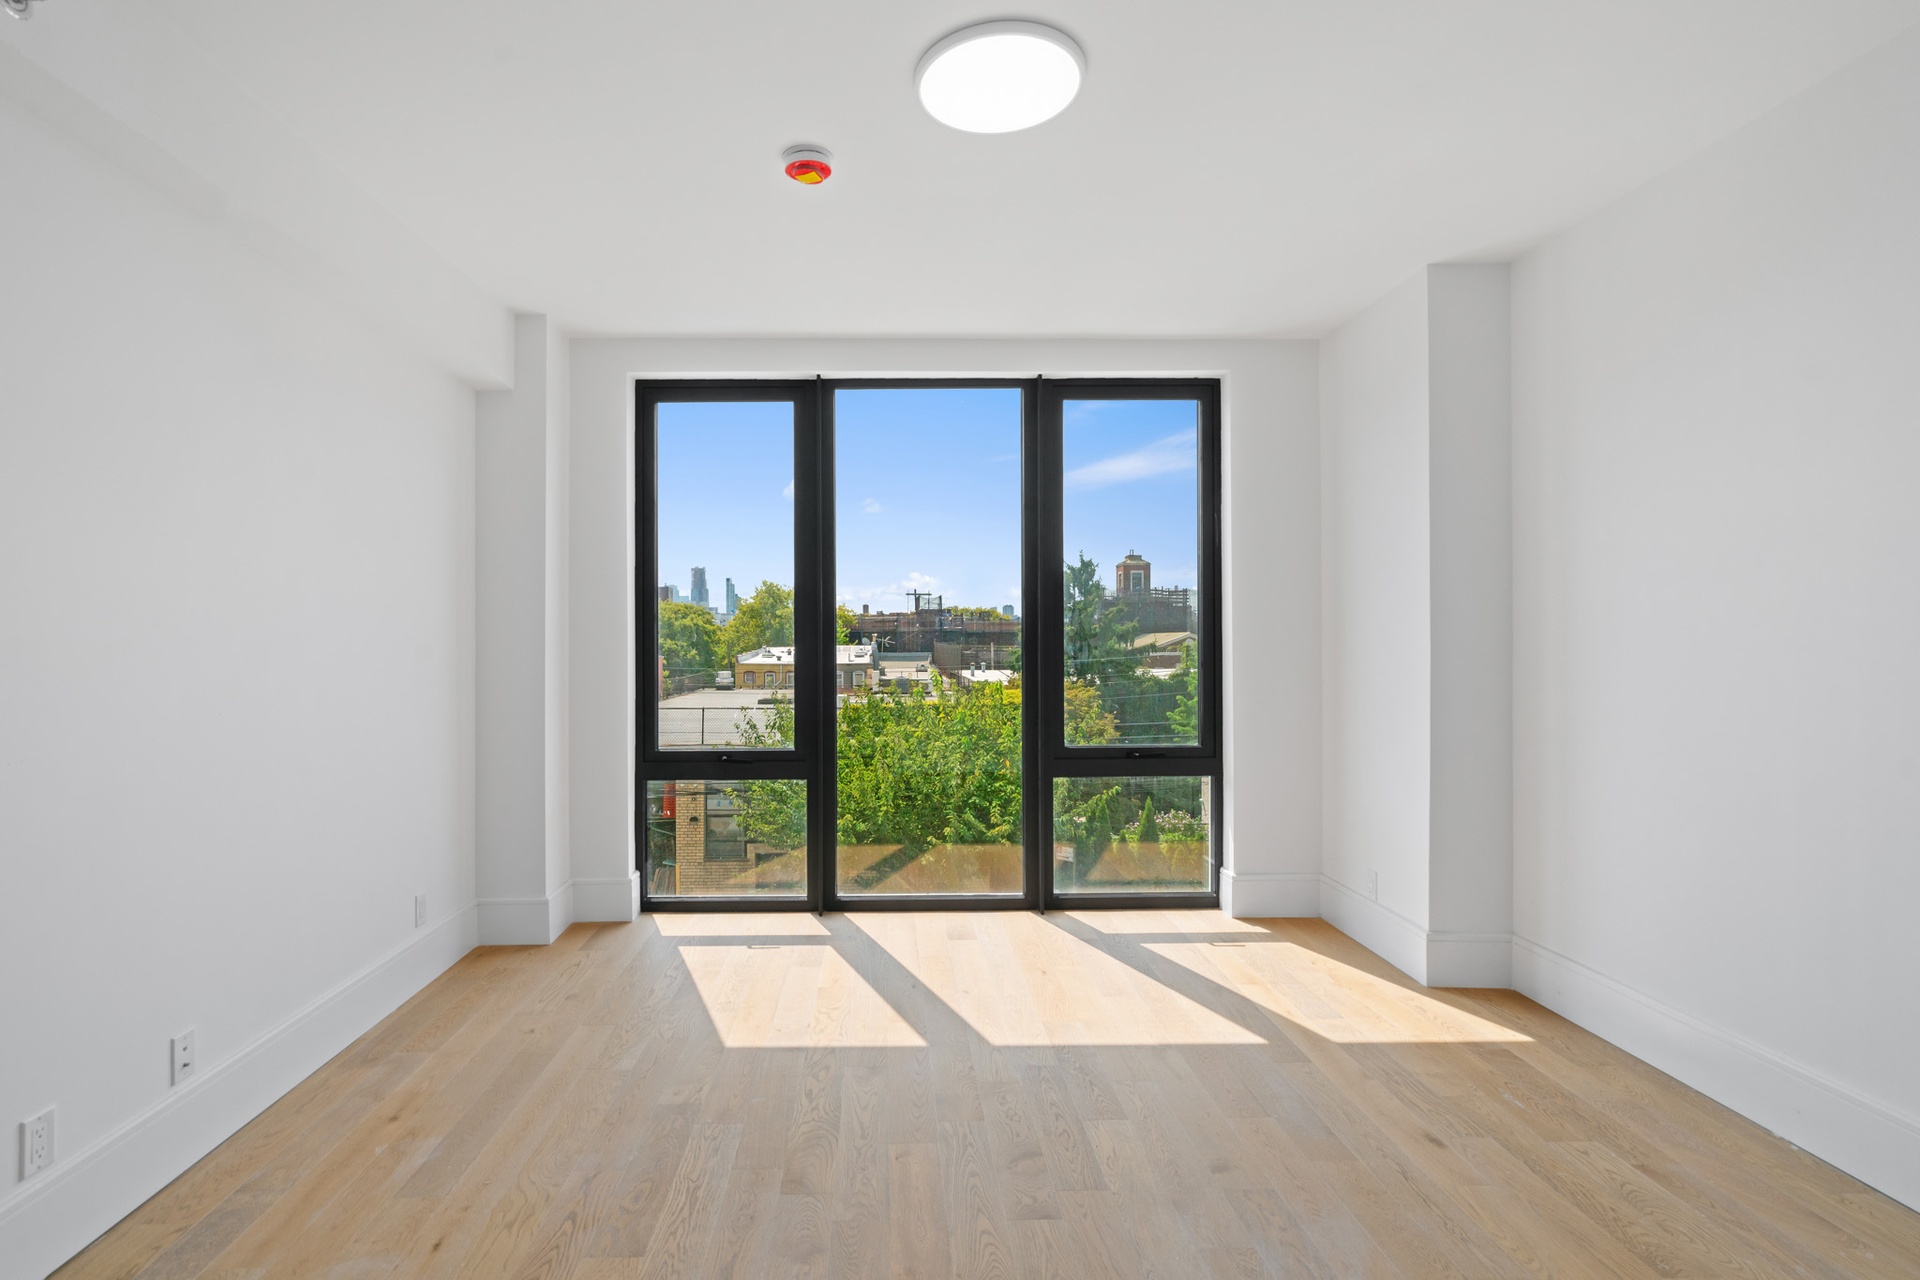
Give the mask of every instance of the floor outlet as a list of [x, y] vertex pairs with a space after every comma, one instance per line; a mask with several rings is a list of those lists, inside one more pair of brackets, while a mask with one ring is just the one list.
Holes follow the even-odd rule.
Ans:
[[178, 1086], [192, 1077], [195, 1071], [197, 1060], [195, 1044], [195, 1031], [191, 1028], [172, 1040], [172, 1084]]
[[54, 1109], [50, 1108], [42, 1113], [23, 1122], [22, 1135], [21, 1177], [24, 1181], [50, 1167], [54, 1159]]

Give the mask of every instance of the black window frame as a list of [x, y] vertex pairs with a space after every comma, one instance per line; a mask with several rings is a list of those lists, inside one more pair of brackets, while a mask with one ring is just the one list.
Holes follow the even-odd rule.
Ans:
[[[801, 638], [818, 633], [823, 595], [819, 581], [819, 380], [733, 379], [663, 380], [636, 379], [633, 449], [635, 482], [634, 575], [635, 607], [635, 862], [641, 878], [642, 906], [645, 911], [750, 911], [821, 910], [818, 891], [825, 862], [822, 820], [828, 801], [817, 752], [823, 713], [819, 653]], [[654, 500], [657, 473], [657, 406], [664, 402], [761, 403], [784, 401], [793, 404], [795, 683], [795, 743], [793, 749], [661, 748], [659, 734], [658, 528]], [[727, 896], [685, 895], [658, 897], [651, 893], [646, 861], [648, 784], [658, 782], [700, 781], [727, 782], [786, 779], [804, 780], [807, 798], [807, 883], [802, 895]]]
[[[1043, 904], [1046, 909], [1156, 908], [1218, 905], [1223, 862], [1224, 700], [1222, 573], [1220, 381], [1212, 378], [1042, 378], [1037, 385], [1042, 437], [1037, 561], [1048, 606], [1040, 616], [1034, 664], [1022, 659], [1043, 708], [1042, 775], [1046, 849], [1052, 850], [1053, 781], [1061, 777], [1210, 777], [1210, 885], [1205, 891], [1109, 893], [1059, 892], [1048, 869]], [[1064, 545], [1064, 409], [1067, 401], [1100, 400], [1192, 400], [1197, 402], [1199, 604], [1199, 730], [1196, 745], [1069, 745], [1065, 742]]]
[[[1224, 668], [1222, 664], [1220, 382], [1214, 378], [1042, 378], [634, 379], [635, 854], [644, 911], [831, 911], [1157, 908], [1218, 906], [1223, 855]], [[836, 883], [837, 693], [827, 672], [837, 672], [834, 394], [841, 389], [1019, 388], [1022, 392], [1022, 750], [1024, 889], [1014, 894], [840, 895]], [[660, 747], [659, 739], [658, 656], [658, 534], [655, 495], [657, 406], [664, 402], [782, 402], [794, 406], [795, 746], [789, 750]], [[1067, 746], [1064, 741], [1063, 505], [1062, 412], [1067, 399], [1183, 399], [1199, 405], [1200, 729], [1196, 746]], [[647, 800], [649, 783], [698, 780], [721, 782], [802, 779], [808, 798], [807, 886], [803, 895], [655, 897], [646, 878]], [[1053, 882], [1053, 784], [1056, 777], [1179, 776], [1211, 778], [1211, 883], [1206, 891], [1110, 894], [1060, 893]]]

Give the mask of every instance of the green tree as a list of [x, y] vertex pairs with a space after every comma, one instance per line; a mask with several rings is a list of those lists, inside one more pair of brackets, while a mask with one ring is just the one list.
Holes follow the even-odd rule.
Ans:
[[1063, 586], [1065, 658], [1068, 677], [1098, 681], [1121, 677], [1135, 666], [1130, 643], [1138, 632], [1137, 624], [1122, 621], [1117, 612], [1107, 607], [1109, 603], [1100, 575], [1100, 566], [1081, 553], [1076, 563], [1065, 565]]
[[[770, 779], [735, 784], [743, 794], [742, 824], [748, 841], [786, 850], [803, 848], [807, 841], [806, 818], [806, 782], [799, 779]], [[748, 748], [775, 749], [791, 747], [795, 739], [795, 712], [792, 700], [780, 700], [743, 716], [740, 725], [740, 745]]]
[[835, 609], [836, 621], [836, 643], [842, 645], [850, 643], [853, 629], [859, 625], [859, 618], [846, 604], [837, 604]]
[[1070, 680], [1064, 686], [1064, 716], [1066, 741], [1075, 745], [1087, 746], [1112, 742], [1118, 735], [1116, 716], [1101, 700], [1099, 689], [1089, 680]]
[[1020, 692], [989, 682], [953, 692], [938, 677], [927, 688], [908, 693], [879, 692], [850, 700], [840, 709], [838, 738], [839, 780], [838, 837], [844, 844], [898, 844], [911, 853], [950, 843], [1012, 843], [1021, 840]]
[[740, 601], [734, 616], [721, 632], [721, 653], [728, 664], [739, 655], [767, 646], [785, 646], [794, 644], [794, 613], [792, 589], [770, 581], [763, 581], [750, 597]]
[[744, 711], [738, 722], [739, 746], [751, 749], [789, 749], [795, 742], [795, 709], [793, 700], [777, 698]]
[[723, 664], [719, 654], [721, 630], [711, 611], [704, 606], [688, 602], [662, 602], [659, 606], [659, 652], [665, 663], [667, 677], [706, 676]]
[[1151, 794], [1143, 798], [1142, 809], [1137, 829], [1136, 842], [1145, 844], [1158, 843], [1161, 839], [1160, 829], [1156, 819]]
[[1095, 687], [1105, 712], [1105, 720], [1082, 718], [1079, 723], [1083, 732], [1111, 726], [1112, 733], [1103, 737], [1075, 737], [1075, 721], [1069, 718], [1066, 741], [1074, 745], [1091, 745], [1100, 741], [1157, 742], [1165, 739], [1165, 703], [1171, 696], [1162, 681], [1144, 673], [1133, 645], [1139, 629], [1107, 594], [1100, 577], [1100, 566], [1081, 553], [1077, 562], [1064, 566], [1064, 632], [1067, 682]]
[[751, 780], [737, 785], [744, 791], [742, 823], [747, 840], [781, 850], [803, 849], [807, 842], [806, 819], [806, 782], [796, 779]]
[[1056, 779], [1055, 788], [1055, 837], [1073, 844], [1076, 853], [1074, 874], [1082, 880], [1112, 844], [1115, 832], [1127, 826], [1122, 784], [1105, 779]]

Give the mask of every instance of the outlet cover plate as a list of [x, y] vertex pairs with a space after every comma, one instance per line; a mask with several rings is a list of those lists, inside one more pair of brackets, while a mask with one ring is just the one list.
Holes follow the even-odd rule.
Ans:
[[55, 1159], [55, 1109], [49, 1108], [40, 1114], [22, 1122], [21, 1180], [30, 1178], [50, 1167]]
[[177, 1086], [192, 1078], [197, 1067], [197, 1055], [195, 1039], [195, 1029], [190, 1028], [172, 1040], [172, 1085]]

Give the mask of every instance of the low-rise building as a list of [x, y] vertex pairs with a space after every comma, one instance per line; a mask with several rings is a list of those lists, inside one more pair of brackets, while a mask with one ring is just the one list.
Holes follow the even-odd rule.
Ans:
[[1198, 637], [1192, 631], [1160, 631], [1139, 635], [1132, 642], [1132, 650], [1139, 657], [1142, 667], [1157, 674], [1169, 674], [1179, 666], [1184, 649], [1189, 645], [1197, 644]]
[[[795, 646], [768, 646], [736, 656], [733, 664], [734, 686], [736, 690], [791, 690], [795, 685]], [[836, 645], [836, 688], [842, 691], [871, 687], [877, 672], [874, 646], [867, 644]]]
[[933, 670], [931, 652], [887, 652], [879, 660], [879, 680], [882, 685], [896, 692], [909, 692], [917, 686], [930, 686]]

